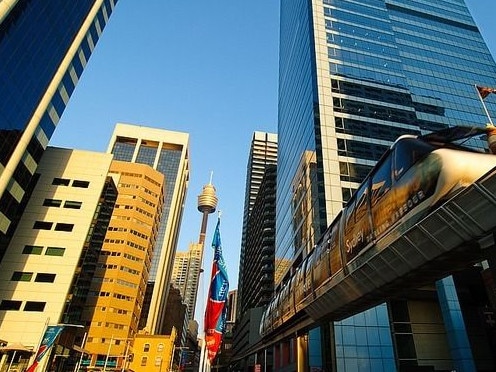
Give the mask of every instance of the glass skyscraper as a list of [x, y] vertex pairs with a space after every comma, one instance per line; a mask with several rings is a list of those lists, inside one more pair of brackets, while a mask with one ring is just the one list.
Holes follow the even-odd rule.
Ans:
[[[294, 0], [281, 2], [280, 39], [278, 152], [276, 227], [276, 267], [292, 262], [294, 268], [311, 251], [327, 225], [331, 222], [381, 155], [399, 135], [424, 133], [456, 125], [484, 126], [488, 121], [474, 85], [496, 87], [496, 65], [463, 0]], [[464, 321], [460, 316], [460, 307], [450, 305], [463, 302], [458, 292], [450, 289], [454, 280], [447, 278], [421, 294], [420, 298], [389, 302], [339, 322], [317, 326], [303, 337], [289, 338], [275, 346], [274, 367], [286, 370], [308, 368], [343, 371], [388, 371], [405, 368], [455, 369], [460, 370], [495, 369], [490, 350], [475, 347], [473, 331], [460, 332]], [[490, 114], [496, 114], [496, 98], [488, 97], [485, 102]], [[455, 278], [459, 283], [463, 286], [463, 278]], [[288, 274], [292, 270], [281, 267]], [[481, 145], [474, 139], [473, 146]]]
[[4, 253], [27, 199], [30, 181], [60, 118], [118, 0], [80, 0], [76, 1], [54, 0], [47, 1], [35, 0], [1, 0], [0, 5], [0, 184], [0, 259]]

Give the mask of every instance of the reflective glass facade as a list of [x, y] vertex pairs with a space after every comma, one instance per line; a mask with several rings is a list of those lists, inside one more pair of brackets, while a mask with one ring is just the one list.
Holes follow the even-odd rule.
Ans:
[[[279, 151], [277, 187], [276, 270], [290, 272], [310, 251], [327, 225], [331, 222], [387, 147], [401, 134], [417, 134], [456, 125], [484, 126], [488, 122], [474, 85], [496, 87], [496, 66], [463, 0], [442, 0], [431, 2], [415, 0], [296, 0], [281, 2], [279, 89], [279, 120], [278, 129]], [[364, 313], [331, 325], [334, 335], [327, 345], [324, 336], [322, 362], [326, 367], [331, 365], [339, 371], [376, 370], [390, 371], [396, 369], [394, 342], [391, 338], [390, 309], [382, 305]], [[484, 100], [491, 115], [496, 114], [496, 98], [491, 96]], [[326, 360], [325, 353], [335, 356], [333, 361]], [[473, 140], [473, 146], [483, 146], [478, 140]], [[314, 355], [311, 343], [309, 355]]]
[[29, 191], [29, 183], [38, 163], [98, 40], [118, 0], [84, 0], [73, 2], [58, 0], [51, 1], [27, 0], [13, 1], [13, 6], [0, 24], [0, 95], [2, 99], [0, 103], [0, 257], [4, 246], [13, 232]]

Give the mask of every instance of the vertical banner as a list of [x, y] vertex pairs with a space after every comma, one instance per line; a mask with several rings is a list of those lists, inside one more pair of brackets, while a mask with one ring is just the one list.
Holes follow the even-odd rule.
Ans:
[[36, 354], [35, 359], [33, 363], [25, 372], [34, 372], [36, 369], [39, 363], [43, 358], [47, 352], [54, 343], [56, 339], [61, 332], [64, 327], [63, 325], [58, 325], [54, 326], [48, 326], [46, 330], [41, 343]]
[[212, 362], [218, 351], [222, 340], [222, 336], [224, 332], [227, 312], [226, 303], [229, 289], [229, 285], [226, 267], [222, 253], [220, 233], [220, 217], [219, 217], [213, 238], [212, 247], [215, 251], [213, 260], [210, 285], [205, 316], [205, 339], [209, 362]]

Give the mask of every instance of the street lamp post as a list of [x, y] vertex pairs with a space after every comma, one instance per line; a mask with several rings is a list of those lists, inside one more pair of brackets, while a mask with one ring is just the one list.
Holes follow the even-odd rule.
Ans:
[[175, 345], [173, 343], [173, 349], [170, 361], [169, 372], [172, 371], [174, 357], [175, 353], [175, 349], [176, 349]]
[[126, 346], [125, 350], [124, 359], [122, 364], [122, 368], [121, 372], [125, 372], [127, 363], [128, 361], [129, 344], [129, 340], [127, 338], [126, 341]]
[[84, 355], [84, 349], [86, 341], [87, 333], [88, 332], [85, 332], [83, 338], [81, 346], [81, 355], [75, 367], [74, 372], [77, 372], [81, 366]]
[[[130, 341], [134, 338], [117, 338], [112, 335], [110, 341], [109, 347], [108, 347], [105, 361], [103, 369], [103, 372], [107, 371], [106, 367], [107, 367], [111, 354], [111, 349], [113, 341], [120, 340], [124, 340], [126, 343], [125, 352], [123, 358], [124, 359], [122, 363], [121, 372], [125, 372], [127, 363], [128, 355], [129, 355]], [[119, 355], [120, 356], [115, 356], [118, 358], [122, 357]], [[117, 363], [116, 366], [117, 368]]]
[[103, 372], [106, 372], [106, 369], [110, 354], [113, 339], [113, 335], [112, 334], [110, 341], [109, 346], [107, 350], [106, 358], [104, 364]]

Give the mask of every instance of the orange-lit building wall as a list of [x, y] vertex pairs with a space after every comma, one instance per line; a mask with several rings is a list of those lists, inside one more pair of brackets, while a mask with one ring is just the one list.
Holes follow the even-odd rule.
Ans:
[[85, 321], [89, 324], [87, 341], [85, 347], [91, 355], [86, 365], [101, 366], [104, 361], [108, 367], [121, 366], [124, 359], [132, 347], [133, 339], [138, 332], [138, 322], [140, 317], [146, 285], [148, 279], [154, 244], [157, 237], [164, 197], [163, 190], [164, 178], [163, 174], [143, 164], [113, 161], [110, 168], [109, 174], [116, 179], [118, 194], [117, 200], [98, 261], [97, 268], [90, 295], [94, 302], [87, 307], [85, 313]]
[[176, 336], [176, 332], [174, 328], [172, 328], [171, 335], [150, 335], [140, 334], [136, 336], [135, 341], [132, 360], [129, 365], [130, 371], [150, 372], [154, 371], [159, 372], [167, 372], [173, 370], [177, 370], [178, 366], [171, 363], [175, 353], [179, 353], [179, 349], [175, 350], [174, 343]]

